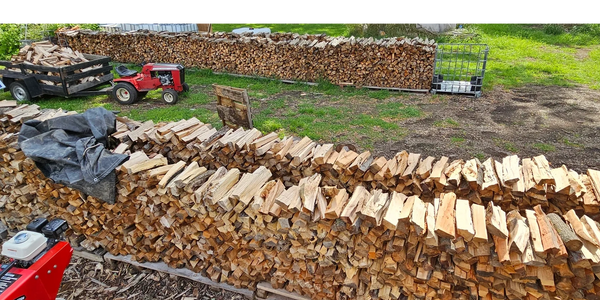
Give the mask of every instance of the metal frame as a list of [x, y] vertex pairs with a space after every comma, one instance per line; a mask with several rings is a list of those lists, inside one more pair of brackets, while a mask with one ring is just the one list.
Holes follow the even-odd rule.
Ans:
[[477, 98], [481, 96], [483, 81], [485, 73], [489, 48], [488, 44], [448, 44], [442, 43], [437, 45], [431, 92], [432, 94], [439, 93], [464, 94], [471, 95]]
[[160, 32], [160, 31], [177, 32], [198, 32], [197, 24], [187, 23], [174, 24], [160, 23], [147, 23], [143, 24], [123, 23], [117, 23], [115, 24], [99, 24], [100, 28], [104, 31], [113, 32], [122, 32], [142, 30], [150, 30]]

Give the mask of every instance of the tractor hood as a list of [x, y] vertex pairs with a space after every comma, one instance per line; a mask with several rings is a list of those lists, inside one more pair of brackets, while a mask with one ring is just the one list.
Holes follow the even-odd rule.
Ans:
[[172, 64], [154, 63], [150, 63], [143, 66], [146, 67], [150, 67], [152, 72], [153, 71], [166, 71], [183, 70], [184, 68], [182, 65], [178, 64]]

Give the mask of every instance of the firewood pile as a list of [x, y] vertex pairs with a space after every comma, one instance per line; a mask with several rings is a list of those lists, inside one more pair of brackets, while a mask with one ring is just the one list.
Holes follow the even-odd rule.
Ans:
[[134, 63], [149, 62], [164, 62], [179, 63], [185, 66], [210, 69], [214, 71], [282, 79], [314, 82], [321, 79], [325, 79], [335, 84], [414, 89], [430, 89], [436, 46], [433, 40], [398, 38], [375, 39], [371, 38], [337, 37], [330, 37], [323, 35], [303, 35], [288, 33], [280, 33], [256, 35], [241, 35], [230, 33], [171, 33], [142, 31], [123, 33], [94, 32], [87, 30], [58, 32], [67, 39], [70, 46], [81, 52], [110, 56], [115, 61]]
[[18, 54], [12, 57], [11, 61], [15, 63], [21, 63], [46, 66], [51, 67], [67, 65], [73, 65], [81, 62], [85, 62], [89, 61], [83, 56], [83, 54], [77, 51], [73, 51], [72, 49], [55, 45], [48, 41], [42, 41], [27, 45], [20, 49]]
[[[10, 61], [14, 64], [24, 64], [51, 67], [53, 71], [45, 70], [41, 69], [31, 70], [32, 73], [58, 78], [55, 80], [50, 80], [40, 79], [39, 82], [48, 85], [62, 85], [59, 79], [61, 76], [59, 67], [66, 66], [70, 66], [89, 61], [83, 54], [70, 48], [62, 47], [55, 45], [48, 41], [42, 41], [27, 45], [20, 49], [18, 54], [13, 56]], [[100, 81], [100, 76], [90, 76], [79, 79], [76, 83], [84, 83], [92, 81]], [[74, 71], [74, 73], [80, 73], [102, 67], [102, 65], [94, 65], [89, 67]], [[20, 68], [8, 68], [9, 71], [21, 72]]]
[[66, 114], [60, 110], [39, 111], [26, 105], [15, 108], [15, 103], [0, 102], [2, 131], [0, 135], [1, 175], [0, 218], [11, 227], [19, 227], [39, 214], [64, 217], [72, 227], [71, 241], [89, 248], [102, 247], [114, 254], [130, 254], [138, 261], [163, 261], [173, 267], [186, 267], [217, 281], [252, 289], [259, 281], [268, 281], [275, 287], [297, 292], [314, 299], [467, 299], [478, 296], [487, 299], [594, 299], [600, 290], [600, 240], [599, 215], [600, 172], [592, 169], [581, 175], [564, 167], [552, 168], [543, 156], [520, 160], [515, 156], [506, 157], [500, 162], [490, 158], [482, 163], [476, 159], [450, 161], [402, 151], [391, 159], [315, 143], [309, 139], [281, 138], [272, 133], [264, 135], [256, 130], [217, 129], [194, 118], [170, 123], [138, 122], [118, 117], [118, 131], [112, 135], [122, 143], [112, 151], [130, 154], [130, 160], [118, 168], [117, 201], [111, 205], [48, 181], [20, 151], [16, 142], [20, 123], [30, 118], [45, 119]]

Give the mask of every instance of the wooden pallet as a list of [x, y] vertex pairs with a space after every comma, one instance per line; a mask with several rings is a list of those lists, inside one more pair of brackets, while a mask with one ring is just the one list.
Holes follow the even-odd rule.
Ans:
[[[389, 87], [367, 86], [363, 86], [359, 87], [351, 83], [343, 83], [341, 84], [336, 84], [342, 87], [347, 87], [366, 88], [372, 90], [386, 90], [396, 92], [426, 93], [431, 91], [427, 89], [415, 89], [403, 88]], [[266, 77], [237, 74], [222, 72], [213, 72], [213, 74], [222, 75], [227, 75], [237, 77], [256, 79], [263, 79], [279, 81], [283, 83], [292, 84], [303, 84], [313, 86], [317, 86], [320, 84], [315, 82], [310, 82], [290, 80], [270, 78]]]
[[257, 298], [273, 300], [277, 299], [286, 300], [284, 299], [305, 300], [310, 300], [310, 298], [302, 296], [296, 293], [285, 291], [287, 290], [273, 288], [269, 282], [262, 282], [257, 284], [257, 289], [256, 294]]
[[[274, 289], [269, 282], [263, 282], [258, 284], [256, 293], [247, 289], [237, 288], [228, 284], [215, 282], [206, 277], [187, 269], [177, 269], [169, 267], [163, 262], [148, 262], [142, 263], [134, 261], [130, 255], [124, 256], [117, 256], [107, 253], [103, 256], [104, 261], [111, 263], [120, 262], [127, 263], [139, 268], [149, 269], [189, 279], [204, 284], [239, 294], [249, 299], [280, 300], [308, 300], [310, 299], [281, 289]], [[96, 261], [96, 255], [83, 251], [78, 251], [73, 255], [91, 260]]]

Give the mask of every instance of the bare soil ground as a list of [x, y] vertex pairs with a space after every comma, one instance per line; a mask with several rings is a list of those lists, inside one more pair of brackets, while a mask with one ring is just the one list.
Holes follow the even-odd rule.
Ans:
[[435, 100], [435, 96], [427, 95], [418, 98], [417, 102], [413, 102], [426, 112], [426, 116], [418, 119], [409, 119], [402, 122], [401, 126], [408, 128], [408, 134], [397, 142], [382, 141], [375, 144], [375, 152], [389, 157], [402, 150], [406, 150], [436, 157], [447, 156], [451, 158], [492, 157], [498, 160], [508, 155], [517, 154], [521, 157], [530, 157], [544, 154], [553, 166], [564, 165], [581, 173], [589, 168], [600, 169], [600, 92], [584, 88], [572, 88], [540, 86], [530, 86], [509, 91], [497, 90], [487, 92], [480, 98], [476, 99], [455, 95]]
[[[544, 154], [553, 166], [564, 165], [579, 172], [585, 172], [586, 168], [600, 169], [600, 92], [581, 87], [571, 88], [540, 86], [530, 86], [508, 91], [499, 89], [485, 92], [481, 98], [475, 99], [460, 95], [394, 94], [389, 98], [381, 100], [360, 96], [349, 99], [339, 99], [327, 95], [289, 91], [261, 99], [250, 99], [260, 103], [254, 106], [254, 112], [258, 113], [269, 107], [270, 101], [285, 98], [286, 107], [274, 110], [272, 116], [284, 118], [284, 110], [297, 109], [300, 102], [309, 103], [315, 107], [328, 107], [339, 108], [350, 114], [378, 114], [374, 104], [399, 102], [417, 107], [424, 113], [419, 117], [388, 120], [403, 129], [403, 135], [390, 138], [382, 128], [375, 128], [372, 135], [357, 131], [351, 134], [331, 132], [319, 141], [358, 144], [361, 151], [361, 141], [367, 140], [372, 142], [372, 153], [390, 158], [402, 149], [428, 156], [469, 159], [475, 157], [483, 159], [491, 156], [499, 161], [506, 155], [517, 154], [522, 158]], [[119, 263], [116, 269], [110, 269], [108, 265], [74, 257], [64, 277], [59, 296], [68, 300], [91, 299], [166, 299], [170, 300], [213, 299], [244, 299], [240, 295], [223, 291], [215, 291], [200, 283], [148, 270], [140, 272], [130, 265]], [[198, 106], [214, 110], [213, 103]], [[144, 275], [138, 283], [131, 285], [140, 274]], [[211, 94], [207, 86], [206, 93]]]

